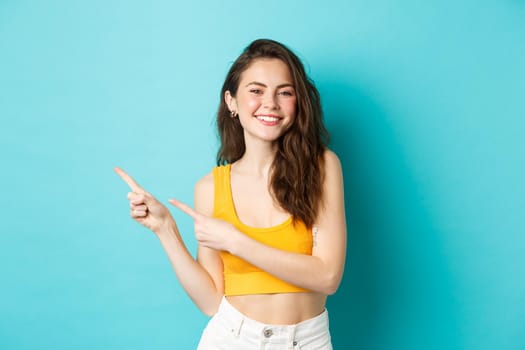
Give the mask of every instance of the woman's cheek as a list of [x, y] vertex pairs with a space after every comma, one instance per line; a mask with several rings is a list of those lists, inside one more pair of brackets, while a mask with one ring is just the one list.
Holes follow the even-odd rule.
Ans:
[[287, 114], [294, 117], [295, 118], [297, 110], [296, 102], [294, 101], [287, 101], [285, 105], [286, 110]]
[[259, 107], [260, 106], [260, 102], [258, 98], [257, 97], [253, 97], [253, 98], [248, 99], [246, 105], [247, 107], [252, 113], [256, 111]]

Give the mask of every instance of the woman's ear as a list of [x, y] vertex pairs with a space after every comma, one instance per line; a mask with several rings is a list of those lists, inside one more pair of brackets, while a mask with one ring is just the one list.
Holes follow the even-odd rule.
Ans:
[[229, 90], [228, 89], [225, 93], [224, 98], [227, 105], [230, 111], [236, 113], [237, 111], [237, 104], [235, 99], [231, 94]]

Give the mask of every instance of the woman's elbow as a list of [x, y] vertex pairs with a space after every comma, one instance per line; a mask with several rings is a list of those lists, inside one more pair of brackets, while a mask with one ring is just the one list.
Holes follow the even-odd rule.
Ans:
[[322, 284], [320, 292], [327, 295], [331, 295], [335, 294], [339, 287], [341, 280], [341, 276], [338, 274], [328, 275], [324, 280], [324, 283]]
[[334, 283], [327, 285], [325, 289], [324, 294], [328, 295], [332, 295], [336, 293], [338, 289], [339, 285], [339, 283]]
[[219, 308], [220, 303], [222, 299], [222, 295], [220, 298], [215, 298], [204, 304], [197, 304], [198, 307], [202, 313], [209, 317], [210, 317], [214, 316], [217, 312]]
[[207, 316], [210, 317], [214, 316], [217, 312], [218, 311], [218, 307], [216, 307], [213, 305], [209, 305], [205, 306], [200, 306], [199, 308], [202, 313]]

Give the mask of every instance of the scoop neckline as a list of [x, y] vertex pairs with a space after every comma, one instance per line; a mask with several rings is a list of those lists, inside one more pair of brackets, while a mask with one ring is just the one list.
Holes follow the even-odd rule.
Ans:
[[276, 231], [285, 227], [289, 225], [292, 221], [292, 216], [290, 215], [287, 219], [280, 223], [274, 226], [266, 227], [256, 227], [248, 225], [241, 221], [238, 215], [233, 197], [233, 194], [231, 184], [231, 163], [226, 165], [226, 171], [227, 169], [226, 176], [227, 180], [226, 183], [227, 187], [227, 191], [234, 215], [235, 221], [242, 227], [252, 232], [259, 232], [259, 233]]

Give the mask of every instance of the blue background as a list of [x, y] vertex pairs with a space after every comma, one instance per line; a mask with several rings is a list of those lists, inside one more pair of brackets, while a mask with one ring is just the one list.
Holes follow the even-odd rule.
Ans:
[[[120, 165], [163, 202], [172, 196], [192, 204], [193, 184], [213, 167], [217, 142], [214, 121], [221, 83], [231, 63], [249, 42], [262, 36], [284, 42], [299, 54], [322, 94], [328, 128], [344, 168], [349, 241], [346, 273], [338, 293], [328, 300], [335, 349], [525, 349], [525, 199], [524, 173], [525, 3], [517, 0], [457, 1], [448, 0], [350, 1], [177, 2], [163, 1], [30, 1], [0, 0], [0, 182], [3, 186], [0, 215], [0, 349], [193, 349], [207, 320], [182, 291], [156, 238], [128, 217], [127, 188], [111, 169]], [[196, 251], [191, 222], [183, 214], [174, 211], [189, 249]]]

